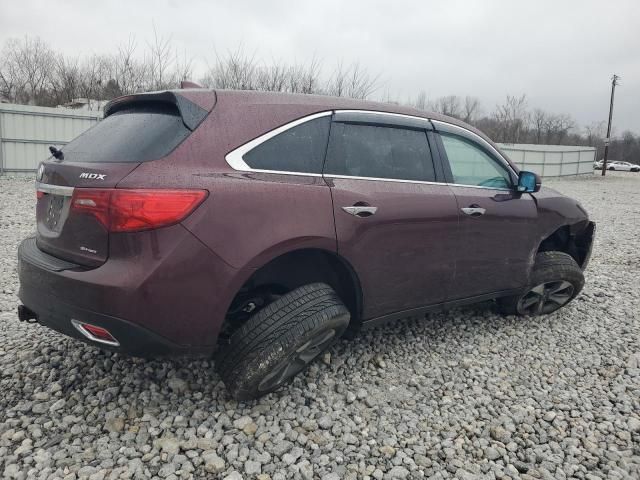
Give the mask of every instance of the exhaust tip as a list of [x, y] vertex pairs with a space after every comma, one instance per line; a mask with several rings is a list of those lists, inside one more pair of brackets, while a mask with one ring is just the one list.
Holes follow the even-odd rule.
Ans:
[[38, 317], [37, 314], [24, 305], [19, 305], [17, 311], [19, 320], [28, 322], [33, 323], [37, 322]]

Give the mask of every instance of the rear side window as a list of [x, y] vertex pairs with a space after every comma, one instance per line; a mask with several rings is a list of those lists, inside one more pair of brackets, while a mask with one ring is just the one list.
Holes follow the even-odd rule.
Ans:
[[479, 147], [468, 141], [460, 137], [446, 134], [440, 134], [451, 170], [454, 183], [462, 185], [478, 186], [494, 188], [510, 188], [511, 182], [508, 171], [493, 158]]
[[306, 122], [291, 128], [267, 140], [243, 155], [243, 161], [253, 169], [308, 173], [321, 173], [328, 139], [330, 120], [330, 116], [324, 116]]
[[327, 165], [324, 173], [339, 175], [421, 181], [435, 181], [434, 168], [425, 131], [380, 126], [342, 123], [333, 123], [327, 155]]
[[177, 109], [171, 105], [159, 104], [147, 104], [121, 110], [109, 116], [65, 146], [63, 150], [66, 159], [73, 161], [88, 162], [143, 162], [162, 158], [176, 148], [191, 132], [184, 124]]

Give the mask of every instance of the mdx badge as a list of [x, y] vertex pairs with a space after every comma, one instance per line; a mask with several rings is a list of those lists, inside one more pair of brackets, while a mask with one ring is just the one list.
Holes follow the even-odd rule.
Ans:
[[86, 172], [82, 172], [79, 176], [79, 178], [86, 179], [90, 179], [105, 180], [106, 176], [106, 174], [91, 173]]

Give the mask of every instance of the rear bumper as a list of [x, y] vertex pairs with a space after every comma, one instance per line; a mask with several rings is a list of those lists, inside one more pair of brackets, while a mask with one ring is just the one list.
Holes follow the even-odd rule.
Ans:
[[[237, 271], [218, 258], [180, 224], [153, 231], [118, 235], [110, 240], [110, 258], [98, 268], [89, 269], [57, 259], [39, 250], [33, 239], [27, 239], [20, 246], [18, 254], [18, 271], [20, 282], [19, 298], [26, 307], [37, 315], [38, 323], [70, 336], [104, 348], [138, 356], [209, 354], [215, 350], [217, 335], [234, 292]], [[88, 339], [72, 324], [72, 319], [107, 329], [118, 340], [119, 346], [106, 345]]]
[[[139, 325], [122, 319], [80, 308], [63, 302], [49, 295], [31, 292], [27, 289], [21, 289], [20, 299], [36, 316], [37, 323], [63, 334], [83, 341], [106, 350], [121, 352], [132, 356], [147, 357], [182, 355], [197, 356], [210, 355], [214, 350], [209, 347], [185, 346], [176, 344], [161, 336]], [[107, 329], [120, 345], [115, 346], [91, 340], [80, 332], [73, 324], [73, 320], [89, 323]]]

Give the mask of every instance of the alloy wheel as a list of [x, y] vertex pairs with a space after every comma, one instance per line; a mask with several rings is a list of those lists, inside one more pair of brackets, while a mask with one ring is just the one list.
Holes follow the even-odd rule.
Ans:
[[260, 383], [258, 387], [259, 391], [265, 392], [273, 389], [287, 381], [301, 371], [329, 345], [335, 337], [336, 332], [333, 328], [328, 330], [322, 330], [294, 351], [284, 360], [275, 367]]
[[566, 304], [572, 299], [574, 292], [574, 287], [569, 281], [553, 281], [540, 284], [530, 290], [520, 299], [517, 305], [517, 310], [520, 315], [538, 315], [550, 313], [560, 308]]

